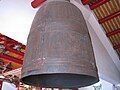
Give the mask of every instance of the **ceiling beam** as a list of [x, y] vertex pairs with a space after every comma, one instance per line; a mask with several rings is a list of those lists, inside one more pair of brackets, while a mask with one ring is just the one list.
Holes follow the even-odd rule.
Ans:
[[8, 37], [4, 35], [3, 36], [0, 32], [0, 41], [4, 41], [6, 43], [4, 44], [17, 45], [18, 44], [22, 46], [22, 47], [24, 50], [26, 46], [21, 43], [20, 44], [17, 40], [16, 42], [15, 40]]
[[7, 51], [20, 55], [20, 56], [24, 56], [24, 53], [17, 50], [13, 49], [9, 47], [5, 47]]
[[117, 12], [116, 12], [105, 17], [99, 20], [98, 20], [100, 24], [105, 22], [109, 20], [114, 18], [115, 17], [119, 16], [120, 15], [120, 11], [119, 11]]
[[109, 37], [116, 34], [120, 33], [120, 28], [116, 30], [114, 30], [112, 31], [107, 33], [106, 36]]
[[120, 48], [120, 44], [116, 44], [118, 45], [114, 45], [113, 47], [115, 50], [119, 48]]
[[[20, 43], [4, 35], [0, 34], [0, 42], [2, 42], [1, 44], [3, 44], [6, 50], [11, 52], [20, 55], [20, 56], [24, 56], [24, 53], [20, 51], [17, 50], [12, 48], [12, 47], [9, 46], [21, 45], [22, 49], [25, 49], [27, 47], [21, 43]], [[3, 42], [2, 41], [3, 41]]]
[[23, 60], [15, 58], [5, 54], [0, 54], [0, 58], [5, 59], [11, 62], [12, 62], [22, 65], [23, 61]]
[[89, 5], [91, 10], [92, 10], [108, 2], [109, 1], [111, 0], [99, 0], [97, 1], [91, 5]]

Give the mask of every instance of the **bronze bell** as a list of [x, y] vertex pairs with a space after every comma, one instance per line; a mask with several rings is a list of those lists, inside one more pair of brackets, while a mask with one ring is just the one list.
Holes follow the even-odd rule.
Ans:
[[91, 41], [89, 33], [87, 27], [86, 23], [80, 10], [74, 5], [67, 1], [61, 0], [52, 0], [48, 2], [46, 2], [41, 6], [36, 15], [33, 21], [29, 36], [28, 37], [27, 47], [24, 60], [22, 72], [22, 77], [21, 79], [23, 83], [35, 86], [39, 86], [47, 88], [77, 88], [86, 86], [91, 85], [99, 81], [97, 68], [96, 65], [93, 50]]

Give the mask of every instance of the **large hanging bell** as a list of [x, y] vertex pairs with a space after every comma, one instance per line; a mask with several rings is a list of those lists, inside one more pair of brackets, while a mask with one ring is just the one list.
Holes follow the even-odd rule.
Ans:
[[61, 0], [52, 0], [48, 2], [46, 2], [41, 6], [36, 15], [33, 21], [29, 36], [28, 37], [27, 47], [24, 60], [22, 72], [22, 77], [21, 79], [23, 83], [35, 86], [38, 86], [52, 88], [77, 88], [86, 86], [91, 85], [99, 81], [98, 74], [95, 61], [92, 45], [89, 33], [87, 27], [86, 23], [80, 10], [74, 5], [67, 1]]

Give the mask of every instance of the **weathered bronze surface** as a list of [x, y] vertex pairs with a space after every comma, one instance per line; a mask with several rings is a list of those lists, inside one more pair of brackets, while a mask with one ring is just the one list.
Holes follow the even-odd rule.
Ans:
[[85, 21], [81, 12], [77, 7], [69, 2], [65, 1], [59, 1], [55, 0], [57, 1], [52, 1], [44, 3], [40, 8], [37, 13], [32, 24], [32, 25], [29, 36], [28, 35], [28, 40], [26, 52], [23, 65], [22, 74], [22, 82], [23, 82], [30, 85], [53, 88], [57, 87], [62, 88], [76, 88], [90, 85], [95, 83], [99, 81], [95, 61], [92, 45], [87, 27]]

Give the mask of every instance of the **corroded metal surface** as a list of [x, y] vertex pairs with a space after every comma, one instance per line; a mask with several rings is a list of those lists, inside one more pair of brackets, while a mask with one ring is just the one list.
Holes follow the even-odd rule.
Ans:
[[76, 88], [90, 85], [99, 81], [98, 77], [97, 70], [95, 63], [94, 55], [90, 38], [88, 30], [84, 19], [82, 14], [78, 8], [72, 4], [66, 1], [50, 1], [52, 2], [47, 2], [43, 5], [41, 7], [38, 11], [34, 19], [30, 32], [28, 39], [27, 47], [22, 71], [22, 79], [21, 79], [24, 83], [36, 86], [47, 87], [71, 88]]

